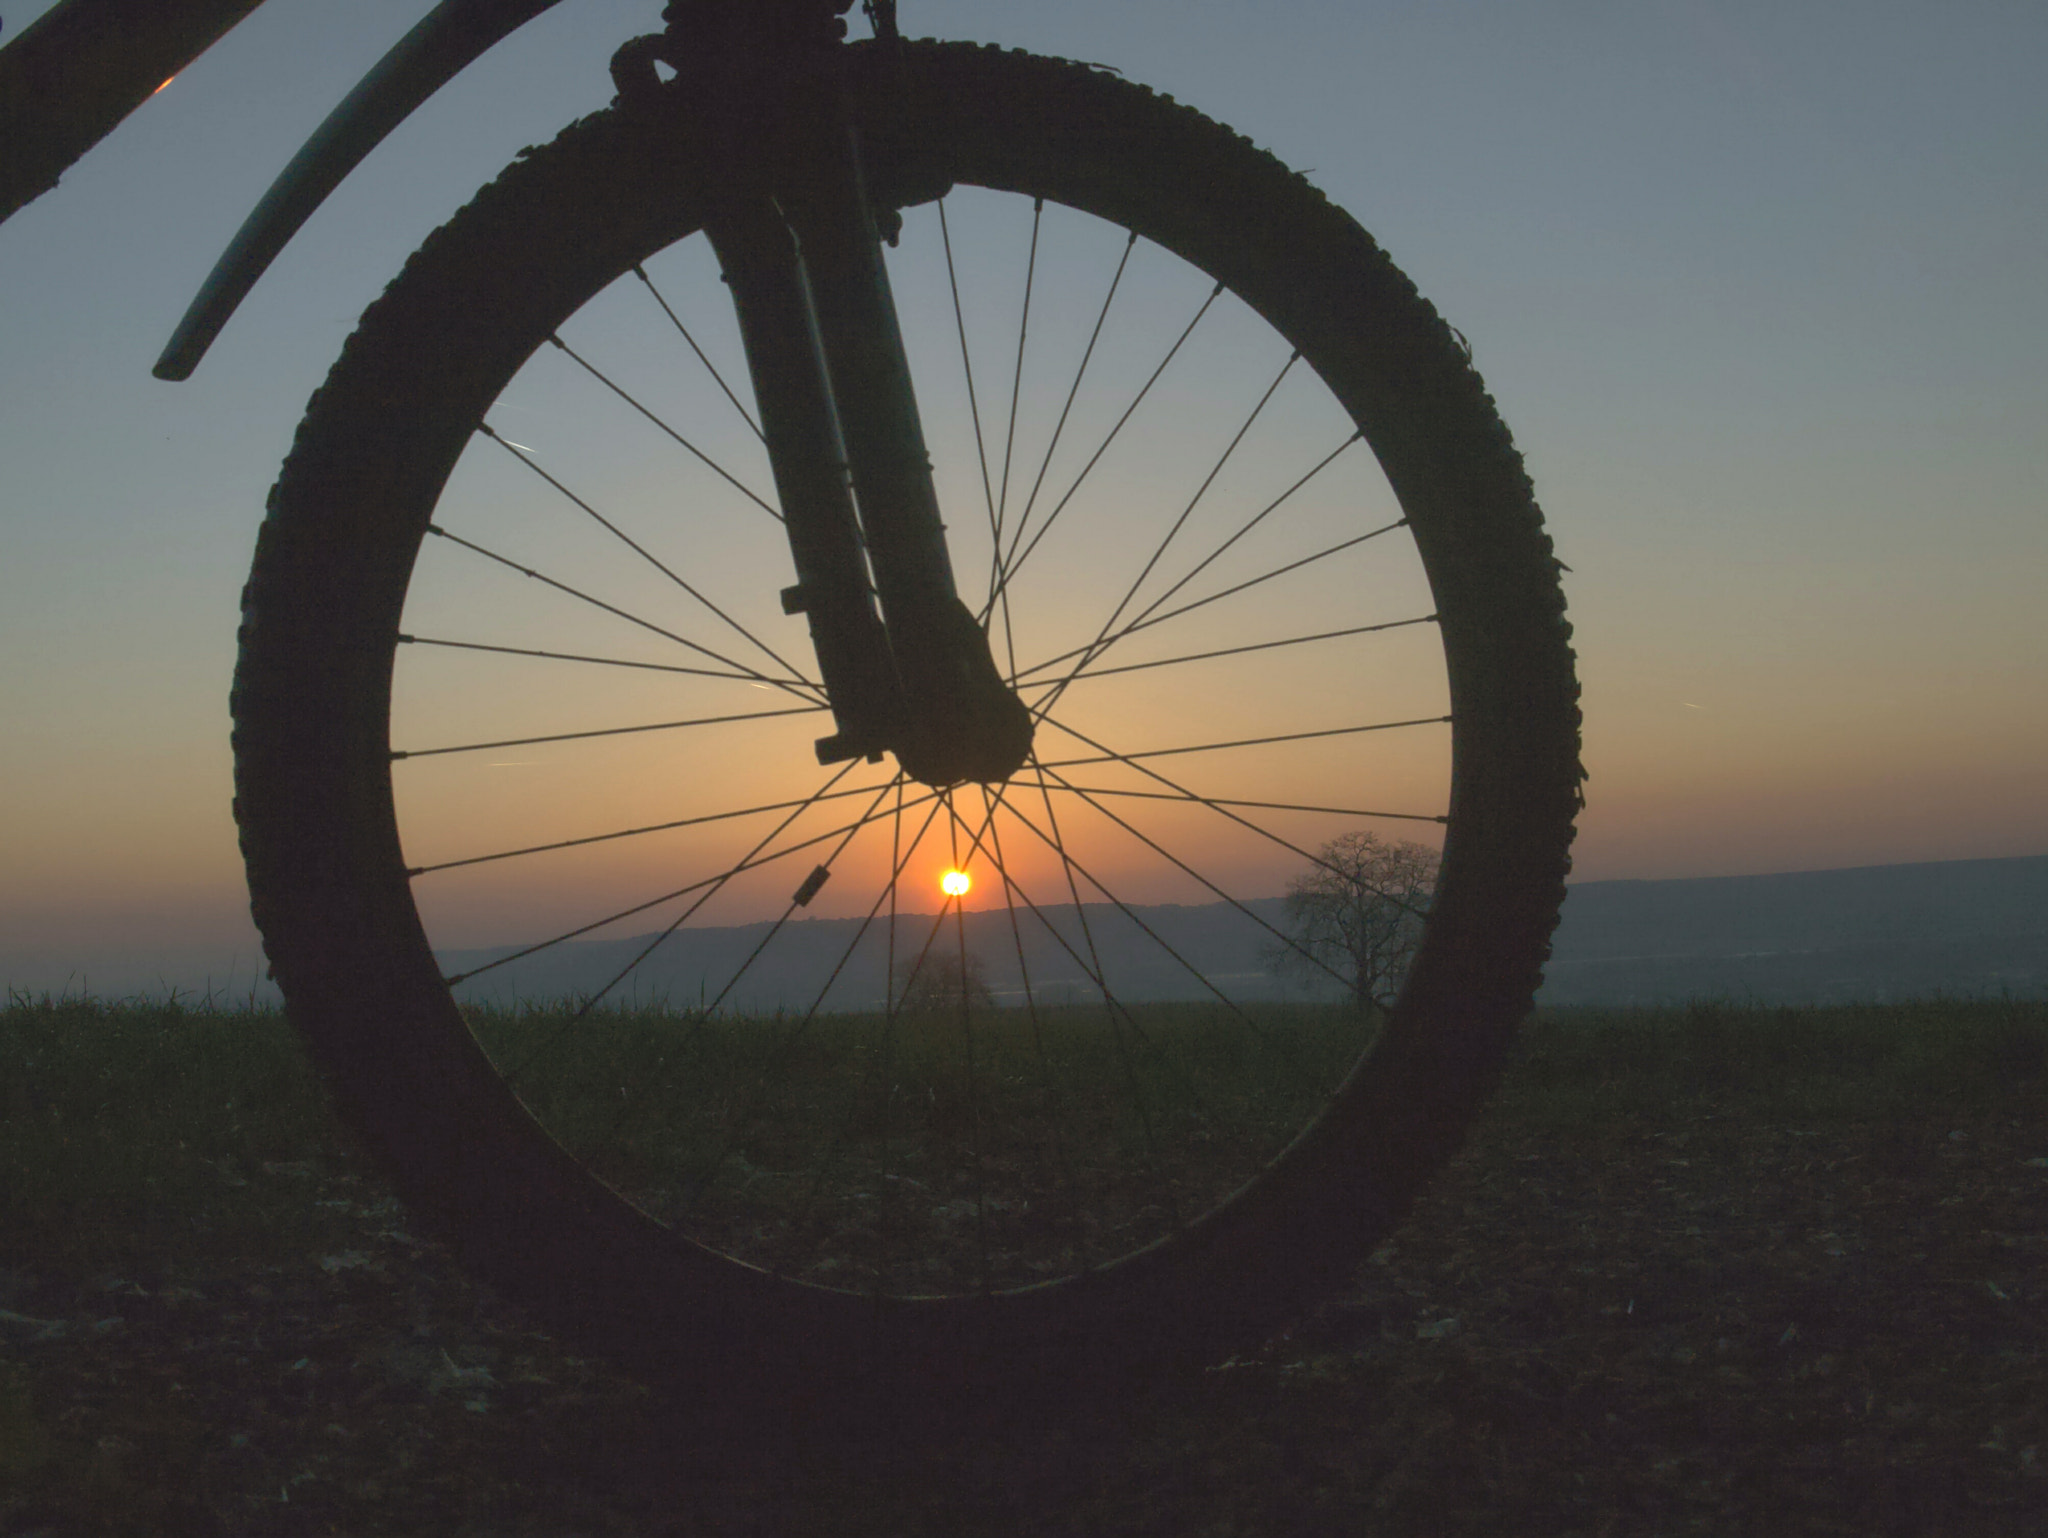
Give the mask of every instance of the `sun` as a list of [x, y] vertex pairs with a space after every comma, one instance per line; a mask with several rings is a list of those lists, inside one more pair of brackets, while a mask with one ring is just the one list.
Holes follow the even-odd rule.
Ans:
[[940, 882], [943, 892], [952, 897], [964, 896], [970, 889], [972, 884], [971, 878], [966, 872], [958, 870], [949, 870], [942, 875]]

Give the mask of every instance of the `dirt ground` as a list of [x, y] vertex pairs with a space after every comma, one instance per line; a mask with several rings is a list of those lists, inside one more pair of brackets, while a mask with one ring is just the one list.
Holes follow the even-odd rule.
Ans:
[[1710, 1096], [1655, 1114], [1624, 1111], [1580, 1132], [1510, 1115], [1492, 1117], [1409, 1226], [1320, 1314], [1246, 1358], [1176, 1384], [1140, 1409], [1073, 1414], [932, 1450], [842, 1449], [809, 1437], [737, 1447], [686, 1428], [629, 1378], [566, 1349], [468, 1281], [365, 1176], [310, 1162], [265, 1164], [258, 1179], [295, 1184], [342, 1219], [345, 1242], [286, 1264], [216, 1261], [167, 1274], [63, 1275], [11, 1253], [0, 1280], [0, 1522], [6, 1534], [1094, 1534], [1819, 1534], [2036, 1535], [2048, 1531], [2048, 1118], [1956, 1112], [1784, 1125], [1731, 1111]]

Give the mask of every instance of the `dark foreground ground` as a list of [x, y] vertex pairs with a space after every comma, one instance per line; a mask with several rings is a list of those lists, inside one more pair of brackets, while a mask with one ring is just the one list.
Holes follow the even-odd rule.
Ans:
[[[812, 1438], [748, 1447], [703, 1443], [621, 1373], [572, 1353], [464, 1279], [338, 1147], [287, 1047], [229, 1084], [167, 1065], [210, 1061], [204, 1025], [15, 1007], [0, 1019], [0, 1063], [39, 1065], [39, 1077], [7, 1081], [0, 1267], [0, 1530], [10, 1534], [1267, 1534], [2043, 1534], [2048, 1512], [2048, 1011], [2015, 1007], [1571, 1017], [1538, 1022], [1489, 1120], [1410, 1225], [1322, 1313], [1245, 1360], [1198, 1375], [1142, 1409], [1015, 1427], [931, 1452], [842, 1451]], [[64, 1045], [95, 1029], [133, 1032], [112, 1068], [67, 1060]], [[115, 1155], [142, 1146], [149, 1173]]]

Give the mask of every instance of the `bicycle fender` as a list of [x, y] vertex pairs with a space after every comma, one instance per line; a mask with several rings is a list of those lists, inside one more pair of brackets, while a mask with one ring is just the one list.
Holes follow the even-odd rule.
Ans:
[[378, 62], [336, 107], [281, 172], [220, 257], [151, 371], [157, 379], [188, 379], [226, 322], [287, 242], [350, 171], [411, 112], [474, 59], [558, 0], [443, 0]]

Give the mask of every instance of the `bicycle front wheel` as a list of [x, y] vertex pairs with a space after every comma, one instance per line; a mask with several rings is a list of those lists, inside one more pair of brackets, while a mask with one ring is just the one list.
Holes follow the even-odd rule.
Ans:
[[[1576, 690], [1556, 566], [1517, 453], [1455, 337], [1357, 225], [1266, 154], [1188, 109], [1080, 65], [929, 42], [848, 55], [872, 196], [905, 219], [891, 262], [962, 587], [1039, 726], [1033, 758], [1005, 785], [930, 788], [876, 764], [818, 768], [810, 742], [831, 728], [803, 631], [775, 602], [789, 562], [702, 223], [700, 145], [685, 111], [614, 107], [513, 166], [428, 243], [368, 314], [310, 410], [275, 490], [248, 588], [234, 698], [237, 806], [255, 913], [293, 1017], [406, 1199], [440, 1216], [474, 1264], [553, 1323], [657, 1376], [840, 1403], [879, 1383], [937, 1391], [1214, 1356], [1272, 1329], [1376, 1245], [1457, 1144], [1533, 995], [1561, 896], [1578, 788]], [[1380, 905], [1407, 947], [1391, 1007], [1359, 1007], [1349, 963], [1302, 927], [1333, 850], [1401, 849], [1425, 880]]]

